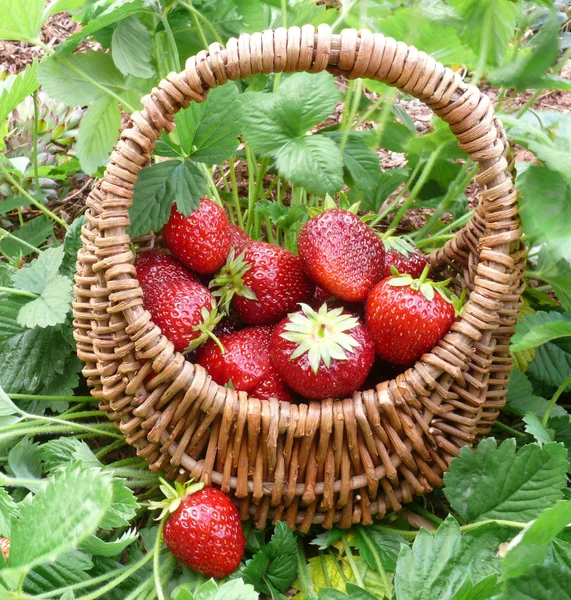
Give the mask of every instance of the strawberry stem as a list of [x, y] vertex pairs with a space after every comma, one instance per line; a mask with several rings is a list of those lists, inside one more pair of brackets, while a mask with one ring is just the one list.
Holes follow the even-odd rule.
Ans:
[[417, 284], [419, 288], [427, 279], [430, 269], [430, 265], [428, 263], [424, 268], [420, 276], [417, 281]]

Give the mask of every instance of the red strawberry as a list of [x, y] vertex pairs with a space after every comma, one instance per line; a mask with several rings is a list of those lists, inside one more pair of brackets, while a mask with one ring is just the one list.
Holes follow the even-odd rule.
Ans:
[[230, 243], [230, 247], [234, 249], [236, 257], [237, 256], [242, 253], [246, 246], [253, 241], [251, 237], [241, 228], [229, 222]]
[[211, 200], [203, 197], [200, 202], [200, 206], [187, 217], [178, 212], [175, 204], [172, 208], [170, 218], [162, 229], [163, 238], [168, 249], [184, 264], [197, 273], [206, 274], [214, 273], [224, 264], [230, 249], [230, 235], [228, 219], [223, 209]]
[[291, 400], [291, 393], [279, 379], [271, 363], [269, 356], [269, 348], [272, 331], [272, 327], [252, 327], [220, 336], [219, 340], [224, 349], [225, 353], [211, 340], [199, 349], [196, 362], [206, 369], [216, 383], [225, 385], [231, 382], [234, 389], [247, 392], [261, 399], [276, 397], [281, 400]]
[[191, 569], [208, 577], [223, 578], [234, 572], [240, 564], [246, 545], [246, 541], [237, 508], [226, 494], [214, 487], [203, 487], [202, 483], [193, 483], [183, 486], [177, 482], [174, 489], [162, 479], [161, 489], [167, 496], [167, 500], [152, 503], [151, 508], [163, 508], [163, 514], [171, 513], [164, 522], [163, 533], [165, 543], [172, 554]]
[[155, 249], [139, 253], [134, 262], [137, 274], [137, 278], [144, 293], [159, 281], [165, 282], [179, 279], [183, 279], [198, 283], [198, 278], [188, 270], [176, 259], [164, 249]]
[[348, 396], [358, 389], [365, 380], [375, 360], [374, 343], [371, 334], [364, 325], [356, 316], [343, 312], [342, 308], [328, 310], [327, 304], [323, 304], [317, 312], [307, 305], [302, 303], [302, 311], [290, 315], [276, 326], [273, 333], [270, 348], [270, 355], [274, 366], [285, 382], [296, 391], [305, 397], [312, 399], [319, 399]]
[[375, 340], [376, 352], [383, 359], [394, 364], [407, 365], [411, 364], [431, 349], [448, 331], [455, 319], [455, 307], [450, 299], [446, 297], [443, 289], [447, 282], [434, 283], [426, 279], [429, 268], [427, 264], [420, 279], [414, 279], [408, 275], [387, 278], [377, 284], [369, 296], [366, 307], [366, 322]]
[[373, 230], [357, 216], [351, 212], [339, 209], [331, 209], [321, 213], [309, 220], [302, 228], [298, 240], [299, 255], [310, 279], [325, 290], [341, 300], [355, 302], [364, 300], [369, 292], [380, 279], [383, 273], [385, 249], [382, 242]]
[[428, 257], [405, 239], [400, 237], [387, 236], [383, 240], [386, 252], [385, 257], [385, 265], [383, 273], [383, 278], [392, 277], [391, 267], [395, 268], [399, 274], [407, 274], [414, 278], [419, 278], [428, 262]]
[[163, 333], [174, 345], [175, 351], [183, 352], [191, 350], [204, 342], [209, 337], [213, 337], [212, 330], [221, 318], [216, 315], [216, 304], [213, 296], [205, 287], [198, 283], [182, 279], [178, 279], [164, 282], [160, 281], [153, 287], [144, 292], [144, 306], [151, 314], [154, 323], [160, 327]]
[[265, 325], [275, 323], [297, 308], [298, 303], [310, 300], [314, 287], [304, 274], [300, 259], [288, 250], [268, 243], [254, 241], [247, 246], [242, 254], [235, 259], [232, 252], [228, 262], [211, 285], [220, 288], [213, 294], [222, 298], [222, 304], [226, 309], [230, 303], [236, 315], [246, 323], [254, 325]]

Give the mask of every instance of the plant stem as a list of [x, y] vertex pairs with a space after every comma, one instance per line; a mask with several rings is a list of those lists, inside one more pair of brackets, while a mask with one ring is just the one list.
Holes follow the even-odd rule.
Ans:
[[153, 568], [153, 576], [158, 600], [165, 600], [165, 598], [160, 577], [160, 552], [162, 544], [162, 534], [165, 520], [168, 516], [166, 514], [160, 522], [154, 547]]
[[303, 552], [303, 548], [301, 539], [298, 540], [296, 559], [297, 557], [298, 577], [304, 594], [307, 599], [316, 597], [315, 590], [307, 567], [307, 563]]
[[129, 567], [123, 568], [123, 573], [106, 585], [100, 588], [96, 591], [84, 596], [77, 598], [77, 600], [95, 600], [117, 586], [120, 583], [129, 577], [153, 558], [155, 550], [153, 549], [138, 561]]
[[518, 529], [524, 529], [528, 523], [517, 522], [505, 520], [500, 520], [488, 519], [490, 520], [485, 520], [474, 523], [468, 524], [460, 527], [460, 531], [463, 532], [472, 531], [470, 530], [476, 529], [482, 526], [494, 523], [502, 527], [506, 527]]
[[431, 154], [425, 165], [423, 170], [411, 191], [394, 217], [389, 226], [389, 229], [396, 229], [405, 213], [410, 207], [418, 194], [426, 182], [440, 154], [444, 147], [442, 144]]
[[[16, 236], [4, 229], [0, 227], [0, 240], [5, 238], [9, 238], [33, 251], [33, 252], [40, 253], [41, 251], [40, 249], [32, 245], [26, 241]], [[19, 225], [23, 225], [22, 221]], [[21, 216], [21, 210], [20, 213]]]
[[19, 487], [38, 486], [38, 485], [42, 486], [46, 484], [45, 480], [41, 479], [34, 479], [12, 478], [0, 472], [0, 485], [10, 487]]
[[9, 183], [17, 189], [19, 193], [28, 199], [32, 204], [46, 215], [58, 223], [67, 230], [69, 230], [69, 225], [62, 219], [56, 215], [36, 199], [15, 180], [5, 166], [0, 161], [0, 170]]
[[356, 79], [352, 88], [352, 98], [345, 101], [349, 106], [349, 110], [347, 114], [343, 110], [343, 121], [342, 119], [343, 135], [340, 144], [340, 150], [342, 151], [346, 143], [352, 128], [353, 123], [358, 110], [362, 92], [362, 79]]
[[327, 568], [325, 561], [325, 556], [323, 551], [319, 549], [319, 555], [322, 571], [326, 585], [326, 587], [331, 588], [331, 583]]
[[362, 538], [365, 542], [371, 553], [376, 566], [379, 573], [385, 589], [387, 595], [389, 599], [392, 598], [391, 587], [380, 557], [375, 547], [375, 546], [366, 530], [366, 527], [361, 527], [359, 531]]
[[524, 433], [519, 431], [505, 424], [500, 421], [496, 421], [493, 426], [496, 427], [505, 431], [516, 437], [525, 438], [529, 437]]
[[38, 138], [39, 116], [37, 90], [32, 93], [34, 108], [34, 118], [33, 141], [33, 166], [34, 170], [35, 190], [36, 194], [40, 194], [39, 168], [38, 159]]
[[187, 2], [182, 0], [179, 0], [179, 3], [192, 13], [191, 14], [195, 15], [203, 21], [205, 25], [210, 31], [217, 42], [223, 45], [223, 41], [213, 25], [204, 15], [193, 6], [191, 1]]
[[91, 396], [60, 396], [40, 395], [18, 394], [7, 393], [8, 397], [13, 400], [22, 400], [45, 401], [53, 402], [56, 401], [61, 401], [83, 403], [98, 403], [99, 400]]
[[7, 293], [13, 295], [27, 297], [34, 299], [41, 297], [39, 295], [34, 293], [7, 287], [0, 286], [0, 292]]
[[479, 59], [476, 69], [471, 80], [471, 84], [477, 86], [479, 83], [486, 66], [490, 39], [490, 32], [493, 31], [493, 19], [495, 18], [494, 5], [495, 4], [491, 3], [487, 6], [484, 18], [484, 26], [482, 30], [482, 34]]
[[414, 511], [423, 516], [427, 519], [433, 523], [438, 526], [443, 522], [442, 519], [431, 513], [414, 501], [410, 506]]
[[561, 395], [565, 390], [570, 383], [571, 385], [571, 375], [569, 375], [558, 388], [550, 400], [542, 419], [542, 423], [544, 427], [547, 425], [551, 412], [557, 401]]
[[232, 189], [232, 193], [238, 224], [242, 230], [244, 227], [244, 222], [240, 202], [238, 191], [236, 173], [234, 158], [232, 157], [229, 162], [230, 172], [230, 176]]
[[341, 538], [343, 545], [344, 550], [349, 563], [354, 574], [357, 585], [363, 588], [365, 587], [350, 547], [348, 541], [347, 536], [343, 533]]

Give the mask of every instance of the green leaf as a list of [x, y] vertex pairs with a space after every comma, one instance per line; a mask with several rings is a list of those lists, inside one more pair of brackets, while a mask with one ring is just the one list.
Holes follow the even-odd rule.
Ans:
[[121, 114], [116, 100], [109, 96], [104, 96], [92, 103], [85, 112], [81, 121], [77, 138], [77, 146], [76, 151], [83, 171], [90, 175], [94, 175], [99, 167], [107, 162], [109, 155], [118, 139], [121, 123]]
[[454, 7], [462, 21], [462, 38], [470, 47], [477, 56], [484, 56], [486, 65], [498, 65], [502, 63], [508, 47], [513, 38], [518, 18], [522, 11], [520, 2], [511, 0], [450, 0], [450, 5]]
[[155, 74], [152, 64], [153, 41], [150, 33], [137, 16], [133, 15], [121, 20], [113, 32], [111, 49], [113, 60], [118, 69], [125, 75], [131, 75], [142, 78], [152, 78]]
[[0, 487], [0, 536], [10, 538], [11, 534], [11, 523], [13, 519], [17, 518], [19, 511], [19, 507], [4, 488]]
[[38, 479], [38, 484], [25, 486], [31, 491], [36, 493], [42, 486], [40, 479], [42, 471], [39, 446], [39, 442], [34, 442], [27, 436], [21, 439], [10, 451], [8, 455], [8, 465], [17, 478], [34, 480], [32, 479]]
[[39, 86], [36, 75], [39, 62], [35, 59], [31, 64], [27, 65], [25, 69], [16, 75], [9, 75], [4, 81], [0, 81], [0, 123], [3, 123], [9, 115], [25, 98], [33, 93]]
[[418, 533], [411, 548], [407, 546], [402, 546], [398, 559], [395, 578], [395, 589], [398, 600], [425, 600], [429, 598], [437, 598], [441, 600], [451, 599], [462, 584], [466, 576], [466, 571], [458, 566], [458, 562], [461, 550], [461, 539], [459, 526], [455, 519], [448, 517], [440, 526], [435, 535], [422, 528]]
[[362, 210], [375, 213], [378, 213], [386, 199], [395, 191], [408, 179], [410, 172], [408, 169], [392, 169], [387, 171], [383, 172], [378, 175], [375, 187], [372, 193], [365, 195], [361, 205]]
[[64, 251], [64, 255], [60, 269], [61, 274], [71, 278], [75, 275], [77, 257], [77, 253], [82, 246], [81, 237], [81, 229], [86, 221], [83, 215], [73, 221], [69, 229], [65, 235], [63, 245]]
[[34, 40], [38, 37], [43, 20], [42, 15], [45, 3], [44, 0], [26, 0], [26, 2], [21, 2], [21, 0], [0, 0], [0, 14], [2, 14], [2, 20], [0, 23], [0, 40], [13, 40], [30, 41]]
[[533, 37], [531, 47], [525, 49], [525, 54], [504, 65], [499, 69], [489, 74], [488, 80], [498, 86], [511, 87], [521, 91], [528, 89], [543, 89], [548, 80], [545, 76], [546, 71], [554, 64], [559, 52], [559, 43], [558, 38], [560, 25], [556, 13], [552, 13], [551, 17], [544, 23], [538, 34]]
[[138, 538], [138, 534], [136, 530], [130, 528], [115, 540], [106, 542], [102, 540], [94, 535], [92, 535], [79, 544], [79, 550], [84, 553], [92, 555], [110, 557], [119, 555], [131, 544]]
[[[508, 390], [506, 397], [507, 403], [505, 408], [507, 412], [511, 412], [523, 417], [526, 413], [531, 412], [540, 418], [542, 418], [548, 405], [548, 400], [534, 394], [532, 385], [526, 375], [515, 367], [510, 376], [510, 380]], [[552, 408], [552, 416], [564, 416], [567, 414], [565, 410], [557, 405]]]
[[60, 555], [70, 550], [95, 531], [101, 519], [111, 502], [112, 494], [111, 477], [95, 468], [82, 469], [72, 464], [47, 479], [47, 485], [34, 496], [31, 501], [21, 506], [19, 516], [12, 524], [12, 543], [9, 561], [10, 568], [26, 571], [37, 565], [55, 560]]
[[125, 486], [125, 481], [119, 478], [113, 478], [112, 485], [112, 502], [108, 509], [100, 521], [99, 526], [104, 529], [111, 529], [119, 527], [127, 526], [134, 517], [139, 506], [133, 492]]
[[[536, 351], [535, 359], [530, 364], [528, 368], [528, 375], [534, 386], [540, 393], [549, 396], [562, 384], [562, 374], [566, 374], [571, 373], [571, 353], [567, 352], [554, 342], [550, 342], [539, 347]], [[571, 391], [571, 383], [566, 389], [566, 391]]]
[[553, 540], [567, 525], [571, 524], [571, 501], [558, 503], [542, 512], [536, 520], [529, 525], [510, 543], [509, 548], [503, 562], [503, 579], [524, 575], [533, 564], [542, 564], [547, 556], [550, 549], [550, 544]]
[[210, 164], [218, 164], [230, 158], [238, 146], [239, 142], [238, 138], [241, 133], [240, 117], [242, 112], [242, 98], [234, 84], [228, 85], [211, 90], [206, 101], [202, 103], [192, 103], [189, 108], [178, 113], [175, 118], [176, 128], [173, 135], [177, 136], [183, 149], [193, 160]]
[[244, 111], [242, 117], [242, 122], [244, 129], [244, 136], [249, 146], [260, 156], [270, 156], [289, 141], [293, 137], [283, 130], [278, 122], [274, 113], [275, 99], [276, 94], [257, 92], [251, 92], [244, 95]]
[[559, 338], [571, 336], [571, 313], [564, 313], [539, 311], [534, 314], [527, 316], [516, 325], [516, 332], [511, 341], [510, 352], [516, 352], [521, 351], [536, 347]]
[[64, 322], [71, 307], [72, 291], [72, 283], [70, 279], [60, 275], [56, 275], [48, 281], [40, 297], [25, 304], [20, 310], [18, 316], [18, 324], [28, 328], [53, 326]]
[[554, 441], [548, 429], [546, 430], [539, 418], [534, 413], [530, 412], [524, 416], [523, 420], [525, 424], [525, 431], [534, 437], [541, 447], [541, 445]]
[[[39, 246], [45, 242], [53, 232], [53, 223], [47, 216], [41, 215], [27, 222], [18, 229], [12, 232], [12, 235], [27, 242], [33, 246]], [[7, 237], [3, 239], [0, 234], [0, 248], [7, 257], [12, 259], [24, 257], [34, 252], [32, 249], [12, 239]]]
[[501, 527], [495, 523], [489, 523], [467, 532], [462, 535], [462, 550], [459, 559], [459, 564], [465, 569], [469, 576], [471, 582], [477, 582], [489, 576], [501, 572], [501, 562], [498, 556], [501, 546], [513, 536], [513, 532], [508, 529]]
[[507, 580], [503, 594], [497, 600], [571, 600], [571, 569], [559, 566], [552, 562], [548, 561], [544, 565], [533, 565], [527, 572], [517, 577], [511, 578]]
[[30, 394], [39, 393], [56, 379], [63, 374], [69, 355], [74, 350], [59, 327], [36, 328], [30, 329], [22, 328], [17, 321], [17, 317], [20, 310], [25, 303], [22, 298], [17, 298], [13, 296], [0, 295], [0, 363], [2, 367], [0, 371], [0, 385], [10, 392], [15, 393], [25, 392]]
[[463, 448], [460, 452], [460, 456], [451, 460], [450, 469], [444, 476], [445, 486], [444, 492], [452, 507], [465, 519], [470, 522], [491, 519], [499, 519], [519, 521], [528, 521], [538, 516], [541, 511], [561, 498], [565, 483], [567, 467], [566, 448], [556, 443], [545, 444], [542, 448], [535, 444], [529, 444], [516, 451], [515, 439], [507, 439], [498, 447], [493, 437], [481, 441], [475, 453], [470, 448]]
[[41, 450], [41, 457], [46, 471], [49, 472], [61, 466], [64, 466], [69, 463], [81, 461], [84, 467], [101, 467], [102, 465], [85, 442], [71, 437], [61, 437], [50, 441], [42, 445]]
[[493, 597], [496, 590], [497, 580], [497, 575], [493, 574], [481, 580], [474, 585], [472, 585], [471, 579], [467, 578], [462, 586], [453, 597], [452, 600], [489, 600]]
[[34, 293], [41, 294], [49, 281], [58, 274], [59, 268], [63, 259], [64, 251], [63, 246], [59, 246], [54, 248], [49, 248], [43, 251], [32, 261], [23, 265], [21, 269], [15, 272], [12, 277], [13, 282], [16, 287], [21, 290]]
[[212, 600], [256, 600], [259, 596], [252, 586], [239, 579], [234, 579], [224, 583], [219, 587]]
[[546, 243], [548, 247], [558, 258], [571, 256], [571, 244], [566, 223], [571, 222], [571, 184], [564, 175], [541, 166], [533, 165], [517, 177], [517, 185], [521, 193], [520, 202], [520, 209], [525, 231], [537, 244]]
[[[571, 415], [565, 413], [565, 416], [551, 416], [548, 423], [550, 429], [553, 433], [554, 439], [556, 442], [563, 443], [569, 452], [571, 452]], [[561, 411], [565, 412], [562, 407], [555, 406], [554, 409], [558, 407]], [[551, 415], [555, 412], [553, 409]]]
[[539, 253], [537, 267], [536, 269], [538, 278], [551, 285], [564, 310], [571, 311], [571, 263], [564, 257], [558, 258], [548, 247], [544, 246]]
[[343, 160], [341, 152], [336, 144], [331, 140], [323, 136], [316, 135], [300, 137], [293, 139], [275, 152], [276, 165], [281, 175], [295, 184], [303, 186], [308, 192], [323, 196], [328, 193], [333, 194], [339, 191], [343, 186]]
[[355, 537], [355, 546], [359, 551], [360, 555], [367, 563], [371, 569], [378, 569], [375, 553], [386, 571], [393, 572], [396, 570], [397, 559], [403, 540], [402, 536], [396, 534], [392, 534], [381, 529], [376, 529], [374, 525], [369, 527], [360, 527], [356, 530]]
[[80, 8], [85, 4], [85, 0], [56, 0], [44, 10], [44, 15], [43, 17], [45, 21], [49, 16], [62, 12], [70, 12], [76, 10]]
[[[24, 583], [24, 591], [28, 594], [35, 596], [89, 580], [91, 577], [88, 571], [93, 568], [93, 562], [86, 556], [82, 555], [75, 551], [71, 551], [64, 554], [57, 559], [54, 563], [42, 565], [35, 567], [27, 576]], [[66, 600], [63, 594], [59, 600]], [[72, 594], [71, 599], [75, 598]]]
[[142, 170], [136, 183], [132, 207], [130, 209], [131, 224], [128, 231], [134, 237], [146, 234], [151, 230], [156, 231], [160, 230], [167, 221], [169, 217], [173, 200], [176, 198], [178, 210], [187, 216], [199, 206], [200, 198], [204, 195], [206, 188], [206, 179], [204, 175], [192, 161], [169, 160], [164, 162], [156, 163]]
[[126, 87], [125, 79], [114, 64], [111, 55], [100, 52], [89, 50], [84, 53], [74, 54], [70, 56], [65, 55], [51, 56], [42, 60], [38, 70], [37, 77], [43, 89], [52, 98], [69, 106], [81, 106], [90, 105], [101, 98], [106, 97], [109, 90], [119, 96]]

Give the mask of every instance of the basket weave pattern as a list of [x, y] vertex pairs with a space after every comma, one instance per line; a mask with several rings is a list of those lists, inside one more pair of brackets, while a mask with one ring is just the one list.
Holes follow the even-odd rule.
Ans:
[[[90, 195], [78, 261], [73, 309], [78, 356], [85, 362], [84, 375], [103, 409], [153, 470], [164, 469], [169, 477], [183, 481], [190, 476], [218, 486], [237, 499], [243, 519], [252, 514], [260, 528], [270, 519], [282, 519], [305, 532], [312, 523], [345, 527], [358, 522], [367, 523], [442, 484], [442, 474], [458, 450], [489, 430], [503, 404], [510, 369], [509, 340], [520, 306], [524, 257], [513, 177], [513, 163], [502, 126], [494, 116], [490, 99], [422, 51], [378, 34], [348, 29], [336, 36], [325, 25], [275, 29], [229, 40], [226, 49], [216, 43], [187, 61], [183, 73], [172, 73], [141, 101], [145, 109], [133, 115], [113, 153], [104, 177]], [[163, 130], [170, 132], [174, 126], [173, 114], [193, 102], [204, 102], [209, 88], [260, 73], [325, 70], [351, 78], [366, 77], [387, 83], [423, 101], [450, 126], [461, 147], [479, 166], [480, 202], [470, 223], [445, 247], [431, 256], [432, 269], [453, 280], [456, 290], [467, 289], [469, 298], [464, 312], [441, 342], [401, 376], [348, 398], [296, 405], [275, 400], [263, 401], [215, 384], [203, 369], [187, 361], [161, 333], [144, 307], [132, 260], [128, 210], [139, 171], [150, 162], [153, 146]], [[157, 375], [143, 382], [152, 371]]]

